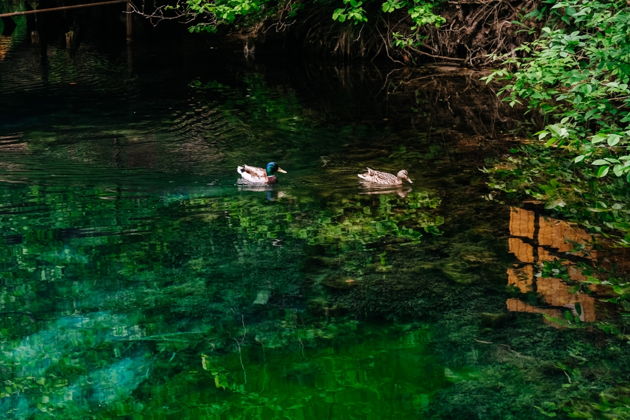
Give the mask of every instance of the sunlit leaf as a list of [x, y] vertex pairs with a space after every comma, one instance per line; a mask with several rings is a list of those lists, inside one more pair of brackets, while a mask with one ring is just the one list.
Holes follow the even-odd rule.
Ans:
[[603, 159], [598, 159], [594, 161], [591, 164], [597, 166], [610, 164], [609, 163], [607, 160]]
[[607, 141], [608, 145], [612, 147], [618, 144], [621, 138], [622, 137], [616, 134], [610, 134], [609, 136], [608, 134]]
[[611, 166], [602, 166], [597, 170], [596, 175], [598, 177], [603, 177], [607, 175], [609, 171], [610, 167]]
[[580, 155], [574, 158], [574, 163], [578, 163], [584, 160], [586, 156], [587, 155]]

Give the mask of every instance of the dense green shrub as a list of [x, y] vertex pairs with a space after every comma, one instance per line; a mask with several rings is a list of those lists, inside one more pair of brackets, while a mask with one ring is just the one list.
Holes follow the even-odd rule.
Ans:
[[630, 12], [624, 0], [606, 1], [567, 0], [558, 2], [546, 0], [539, 9], [529, 17], [546, 21], [539, 36], [534, 42], [524, 44], [516, 49], [516, 54], [505, 61], [506, 67], [493, 73], [487, 80], [498, 77], [508, 81], [502, 90], [510, 104], [523, 104], [533, 111], [542, 113], [546, 122], [545, 128], [537, 133], [539, 139], [546, 141], [546, 145], [564, 148], [571, 152], [578, 171], [589, 172], [592, 166], [596, 177], [611, 175], [626, 178], [630, 183], [630, 88]]

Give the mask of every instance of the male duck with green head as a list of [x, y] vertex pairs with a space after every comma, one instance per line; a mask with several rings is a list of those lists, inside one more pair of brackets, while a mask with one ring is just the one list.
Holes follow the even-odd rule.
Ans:
[[242, 165], [237, 167], [237, 172], [240, 174], [242, 182], [253, 184], [272, 184], [277, 182], [276, 172], [287, 173], [286, 171], [279, 167], [276, 162], [269, 162], [265, 168], [249, 166], [250, 165]]

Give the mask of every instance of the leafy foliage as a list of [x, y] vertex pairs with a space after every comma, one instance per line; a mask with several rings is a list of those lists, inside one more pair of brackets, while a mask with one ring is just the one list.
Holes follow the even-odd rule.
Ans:
[[[418, 37], [419, 29], [425, 25], [433, 25], [438, 26], [446, 21], [444, 18], [438, 15], [433, 12], [436, 2], [417, 0], [402, 0], [370, 1], [343, 0], [344, 8], [338, 8], [333, 11], [332, 19], [342, 23], [348, 21], [357, 24], [363, 23], [368, 21], [368, 16], [367, 7], [380, 5], [380, 10], [386, 14], [390, 14], [404, 9], [413, 24], [410, 28], [414, 36]], [[377, 7], [371, 7], [372, 10]]]
[[567, 149], [575, 155], [574, 160], [578, 171], [587, 171], [591, 168], [597, 177], [615, 176], [625, 178], [630, 183], [630, 64], [630, 14], [625, 1], [599, 1], [569, 0], [560, 2], [550, 1], [543, 2], [543, 7], [531, 15], [538, 19], [547, 19], [538, 40], [517, 47], [518, 56], [504, 60], [508, 67], [494, 73], [487, 80], [498, 76], [508, 82], [501, 90], [511, 104], [523, 103], [532, 110], [543, 114], [547, 122], [546, 127], [538, 133], [539, 140], [545, 140], [547, 146], [556, 145]]
[[[281, 0], [277, 1], [265, 0], [179, 0], [173, 4], [157, 7], [157, 12], [146, 12], [145, 8], [135, 10], [153, 19], [180, 18], [188, 24], [191, 32], [241, 31], [256, 34], [263, 28], [280, 30], [291, 26], [298, 22], [306, 22], [312, 19], [318, 19], [321, 14], [327, 15], [330, 24], [335, 22], [346, 25], [363, 27], [367, 25], [374, 27], [392, 15], [396, 20], [407, 22], [401, 28], [393, 31], [386, 31], [387, 43], [402, 48], [421, 46], [423, 39], [423, 29], [430, 26], [439, 27], [446, 19], [433, 11], [442, 1], [412, 0], [319, 0], [312, 2], [301, 0]], [[359, 32], [357, 39], [361, 36]]]
[[219, 26], [234, 24], [240, 19], [262, 19], [265, 14], [265, 0], [221, 0], [217, 1], [199, 0], [186, 0], [188, 8], [195, 14], [203, 16], [210, 20], [210, 23], [200, 23], [190, 27], [191, 31], [196, 32], [203, 31], [216, 32]]

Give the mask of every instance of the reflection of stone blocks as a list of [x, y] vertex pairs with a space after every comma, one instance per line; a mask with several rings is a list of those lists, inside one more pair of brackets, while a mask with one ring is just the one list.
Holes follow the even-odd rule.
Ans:
[[[587, 277], [579, 268], [574, 265], [568, 265], [567, 268], [568, 275], [571, 280], [577, 282], [582, 282], [587, 281]], [[589, 290], [601, 295], [610, 295], [611, 291], [610, 285], [608, 286], [597, 284], [588, 284]]]
[[509, 227], [511, 236], [518, 236], [533, 239], [534, 231], [535, 213], [531, 211], [514, 207], [510, 207], [510, 223]]
[[11, 43], [13, 37], [0, 35], [0, 61], [3, 61], [11, 47]]
[[515, 267], [507, 269], [508, 279], [508, 284], [517, 287], [523, 294], [528, 292], [533, 291], [534, 268], [533, 265], [526, 265], [520, 268]]
[[538, 255], [538, 260], [541, 261], [553, 261], [558, 260], [558, 257], [557, 257], [544, 248], [540, 247], [539, 246], [537, 251]]
[[519, 261], [529, 263], [534, 263], [534, 249], [531, 245], [526, 243], [520, 239], [516, 238], [509, 238], [508, 243], [509, 251], [517, 257]]
[[582, 312], [580, 316], [580, 320], [587, 322], [593, 322], [597, 320], [596, 307], [597, 300], [590, 296], [583, 294], [579, 294], [579, 303], [581, 304]]
[[556, 318], [562, 318], [562, 313], [560, 309], [548, 308], [540, 308], [526, 303], [518, 299], [514, 298], [510, 298], [506, 300], [506, 305], [508, 310], [514, 312], [522, 312], [544, 314]]
[[[596, 320], [596, 299], [584, 293], [574, 293], [571, 287], [558, 278], [535, 278], [535, 270], [546, 261], [560, 261], [567, 269], [570, 280], [577, 282], [587, 281], [587, 276], [570, 260], [565, 260], [562, 254], [570, 254], [596, 260], [598, 256], [592, 247], [593, 237], [584, 230], [568, 222], [539, 215], [533, 211], [510, 207], [510, 237], [508, 241], [509, 251], [514, 254], [519, 261], [526, 264], [521, 267], [512, 267], [507, 270], [508, 284], [516, 287], [523, 293], [537, 291], [546, 304], [554, 308], [539, 308], [525, 303], [517, 299], [508, 299], [507, 306], [510, 311], [541, 313], [556, 317], [562, 317], [562, 308], [569, 309], [583, 321], [592, 322]], [[597, 293], [606, 294], [608, 287], [590, 284], [589, 289]], [[627, 264], [627, 260], [609, 257], [604, 260], [617, 266]]]
[[572, 293], [567, 285], [557, 278], [544, 278], [540, 277], [537, 282], [537, 292], [542, 295], [545, 301], [552, 306], [563, 306], [573, 304], [576, 300], [576, 294]]
[[538, 293], [542, 296], [546, 303], [552, 306], [558, 306], [570, 308], [577, 314], [576, 304], [580, 304], [581, 308], [580, 319], [584, 321], [591, 322], [596, 321], [595, 306], [595, 299], [592, 297], [583, 293], [576, 293], [572, 292], [569, 286], [564, 283], [561, 279], [555, 278], [539, 278], [536, 284]]
[[583, 251], [577, 252], [576, 255], [589, 257], [594, 257], [591, 244], [592, 240], [592, 236], [582, 229], [573, 226], [567, 222], [546, 217], [539, 217], [539, 223], [538, 242], [540, 246], [545, 246], [556, 249], [559, 252], [572, 252], [578, 245], [583, 247]]

